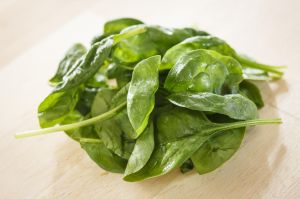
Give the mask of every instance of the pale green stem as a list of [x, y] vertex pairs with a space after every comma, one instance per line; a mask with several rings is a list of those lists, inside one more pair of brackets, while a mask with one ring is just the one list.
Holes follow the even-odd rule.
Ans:
[[93, 124], [97, 122], [103, 121], [108, 119], [116, 115], [122, 108], [126, 106], [126, 102], [125, 102], [105, 113], [92, 118], [75, 123], [58, 126], [47, 128], [40, 129], [36, 130], [27, 131], [15, 134], [15, 138], [19, 139], [22, 138], [30, 137], [35, 136], [42, 135], [50, 133], [65, 131], [71, 130], [86, 126]]

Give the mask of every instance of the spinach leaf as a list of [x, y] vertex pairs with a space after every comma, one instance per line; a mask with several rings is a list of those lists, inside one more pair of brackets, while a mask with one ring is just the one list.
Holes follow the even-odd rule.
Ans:
[[212, 36], [194, 36], [196, 37], [191, 37], [186, 39], [180, 43], [172, 47], [167, 51], [162, 60], [161, 68], [159, 69], [171, 69], [180, 58], [187, 53], [193, 50], [200, 49], [204, 49], [213, 50], [218, 52], [224, 55], [232, 56], [233, 57], [235, 53], [233, 49], [227, 44], [222, 40], [216, 37]]
[[144, 24], [141, 21], [133, 18], [120, 18], [115, 20], [107, 21], [104, 25], [104, 33], [93, 38], [92, 42], [91, 43], [93, 44], [98, 42], [104, 39], [104, 38], [113, 34], [117, 34], [123, 29], [133, 25]]
[[162, 55], [172, 46], [178, 43], [187, 38], [195, 35], [196, 34], [206, 34], [208, 33], [194, 31], [193, 29], [188, 28], [178, 29], [174, 29], [166, 28], [159, 26], [147, 26], [147, 31], [143, 33], [122, 41], [115, 46], [112, 53], [112, 57], [114, 62], [126, 64], [131, 64], [136, 63], [142, 60], [151, 56], [158, 55]]
[[[186, 109], [174, 107], [169, 107], [166, 109], [162, 109], [157, 116], [157, 136], [159, 137], [155, 144], [154, 150], [147, 164], [139, 171], [130, 175], [125, 178], [126, 181], [138, 181], [162, 175], [181, 165], [191, 157], [208, 139], [217, 134], [223, 134], [228, 130], [244, 127], [252, 125], [264, 124], [268, 121], [260, 120], [252, 120], [227, 123], [212, 123], [205, 117], [203, 113]], [[194, 118], [193, 127], [189, 126], [190, 122]], [[179, 125], [180, 129], [177, 128]], [[166, 117], [170, 119], [165, 119]]]
[[213, 171], [219, 167], [229, 159], [236, 153], [240, 146], [244, 136], [245, 128], [231, 129], [220, 133], [215, 135], [210, 138], [202, 145], [200, 147], [191, 157], [193, 163], [196, 169], [199, 174], [204, 174]]
[[49, 80], [49, 82], [52, 86], [56, 86], [57, 85], [64, 80], [63, 79], [63, 78], [68, 72], [72, 67], [74, 65], [75, 65], [86, 52], [86, 48], [81, 44], [80, 43], [76, 43], [67, 51], [64, 57], [60, 62], [57, 70], [55, 75]]
[[148, 126], [137, 140], [134, 146], [134, 149], [128, 161], [127, 167], [126, 167], [124, 179], [126, 180], [127, 177], [134, 173], [135, 173], [144, 167], [148, 161], [149, 160], [154, 148], [154, 134], [153, 123], [149, 122]]
[[197, 36], [195, 37], [189, 38], [185, 40], [173, 47], [168, 50], [162, 61], [161, 69], [171, 69], [178, 60], [185, 54], [193, 50], [200, 49], [207, 49], [215, 51], [223, 55], [231, 56], [236, 59], [245, 67], [254, 68], [262, 70], [268, 72], [275, 75], [275, 77], [279, 77], [283, 74], [281, 70], [283, 67], [272, 66], [258, 63], [244, 56], [237, 54], [234, 49], [229, 46], [225, 41], [213, 36]]
[[47, 96], [39, 106], [38, 109], [38, 116], [40, 125], [42, 128], [54, 126], [54, 125], [58, 124], [63, 121], [66, 116], [67, 115], [74, 110], [79, 98], [79, 93], [78, 89], [70, 89], [72, 90], [58, 92], [54, 92]]
[[143, 24], [143, 22], [137, 19], [131, 18], [118, 18], [120, 19], [116, 19], [109, 21], [107, 21], [104, 26], [104, 34], [114, 34], [118, 33], [125, 28], [129, 27], [130, 26], [141, 24]]
[[[99, 137], [104, 145], [114, 153], [123, 158], [128, 159], [133, 149], [134, 141], [129, 137], [134, 133], [128, 118], [126, 110], [125, 108], [124, 110], [119, 112], [116, 116], [110, 119], [96, 124], [95, 129]], [[126, 88], [122, 89], [116, 93], [116, 91], [108, 89], [104, 89], [97, 94], [93, 103], [92, 110], [92, 115], [95, 116], [101, 114], [105, 112], [116, 105], [120, 101], [124, 102], [126, 99]], [[129, 135], [125, 134], [128, 133]]]
[[85, 82], [95, 74], [103, 64], [110, 54], [111, 50], [114, 45], [122, 40], [133, 36], [141, 33], [145, 31], [145, 27], [141, 26], [134, 26], [136, 27], [131, 27], [124, 30], [119, 34], [107, 37], [99, 42], [94, 44], [91, 48], [85, 55], [82, 61], [78, 66], [74, 67], [66, 74], [64, 78], [64, 82], [61, 83], [57, 86], [56, 91], [59, 91], [76, 87]]
[[239, 84], [242, 80], [242, 74], [241, 70], [240, 65], [229, 57], [225, 57], [213, 51], [205, 50], [200, 49], [188, 52], [178, 60], [174, 66], [170, 71], [166, 79], [164, 84], [164, 88], [171, 92], [182, 92], [186, 91], [203, 92], [212, 92], [217, 94], [221, 94], [223, 89], [226, 87], [236, 90]]
[[248, 81], [244, 81], [240, 84], [240, 88], [239, 93], [244, 96], [246, 97], [255, 103], [258, 109], [262, 108], [264, 105], [264, 103], [261, 95], [259, 90], [256, 86], [256, 85]]
[[136, 133], [135, 139], [143, 132], [146, 127], [148, 123], [149, 116], [154, 108], [155, 102], [155, 94], [157, 90], [159, 85], [158, 74], [158, 69], [160, 62], [161, 56], [154, 56], [144, 60], [137, 64], [137, 65], [134, 69], [128, 92], [127, 99], [127, 110], [129, 119]]
[[123, 173], [125, 169], [127, 161], [125, 159], [121, 158], [113, 153], [108, 149], [106, 148], [104, 144], [100, 143], [95, 143], [81, 142], [81, 146], [87, 153], [92, 160], [98, 165], [105, 170], [110, 172], [117, 173]]
[[256, 118], [258, 114], [256, 106], [252, 101], [243, 96], [239, 94], [231, 94], [223, 96], [211, 93], [201, 92], [203, 93], [197, 93], [186, 92], [182, 93], [176, 93], [169, 96], [170, 102], [178, 106], [183, 107], [194, 110], [202, 111], [206, 111], [210, 112], [223, 114], [228, 116], [231, 118], [239, 120], [245, 120], [252, 119]]

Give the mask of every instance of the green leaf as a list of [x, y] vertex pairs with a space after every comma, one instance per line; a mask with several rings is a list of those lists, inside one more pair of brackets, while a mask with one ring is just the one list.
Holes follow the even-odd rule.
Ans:
[[264, 103], [261, 95], [259, 90], [256, 86], [256, 85], [248, 81], [244, 81], [240, 84], [240, 88], [239, 93], [244, 96], [246, 97], [255, 103], [258, 109], [262, 108], [264, 105]]
[[173, 47], [168, 50], [162, 61], [161, 69], [171, 69], [180, 58], [183, 55], [193, 50], [200, 49], [207, 49], [215, 51], [223, 55], [230, 56], [238, 60], [244, 67], [260, 69], [264, 71], [269, 72], [274, 75], [278, 78], [284, 73], [280, 70], [285, 67], [279, 66], [272, 66], [258, 63], [246, 57], [237, 54], [234, 49], [229, 46], [225, 41], [213, 36], [197, 36], [195, 37], [189, 38], [185, 40]]
[[116, 19], [109, 21], [107, 21], [104, 26], [104, 34], [113, 34], [118, 33], [123, 29], [133, 25], [142, 24], [143, 24], [143, 22], [137, 19], [131, 18], [118, 18], [120, 19]]
[[128, 162], [125, 172], [124, 177], [125, 181], [127, 177], [134, 173], [135, 173], [144, 167], [148, 161], [149, 160], [154, 148], [154, 134], [153, 123], [149, 122], [148, 126], [137, 140], [134, 146], [134, 150], [133, 150]]
[[170, 71], [166, 79], [164, 84], [164, 88], [171, 92], [182, 92], [186, 91], [203, 92], [213, 92], [217, 94], [221, 94], [226, 87], [230, 88], [232, 93], [237, 91], [238, 85], [242, 80], [242, 72], [241, 67], [238, 62], [231, 58], [223, 56], [213, 51], [200, 49], [200, 50], [191, 51], [187, 53], [179, 59]]
[[78, 61], [80, 61], [80, 58], [86, 53], [86, 49], [82, 44], [78, 43], [76, 43], [68, 50], [63, 58], [60, 62], [57, 70], [55, 75], [49, 80], [49, 82], [52, 86], [56, 86], [57, 85], [64, 80], [63, 79], [63, 78], [73, 66], [77, 64]]
[[148, 123], [149, 116], [154, 108], [155, 102], [155, 94], [157, 90], [159, 85], [158, 74], [158, 69], [160, 62], [160, 56], [154, 56], [144, 60], [137, 64], [133, 72], [132, 76], [132, 80], [131, 80], [127, 97], [127, 110], [129, 119], [136, 133], [136, 138], [143, 132], [146, 127]]
[[199, 49], [204, 49], [213, 50], [218, 52], [224, 55], [230, 56], [234, 56], [235, 52], [231, 47], [222, 40], [216, 37], [212, 36], [194, 36], [196, 37], [191, 37], [184, 40], [180, 43], [172, 47], [167, 51], [162, 60], [162, 63], [160, 69], [171, 69], [180, 58], [187, 53], [194, 50]]
[[47, 96], [39, 106], [38, 109], [38, 114], [40, 126], [43, 128], [53, 126], [62, 122], [67, 115], [74, 110], [79, 98], [79, 93], [78, 89], [70, 89], [72, 90], [58, 92], [54, 92]]
[[93, 143], [81, 142], [81, 146], [87, 153], [92, 160], [99, 166], [105, 170], [110, 172], [117, 173], [123, 173], [125, 169], [127, 161], [125, 159], [121, 158], [113, 153], [108, 149], [106, 148], [104, 144], [100, 143]]
[[113, 34], [117, 34], [123, 29], [133, 25], [143, 24], [144, 23], [136, 19], [130, 18], [120, 18], [118, 19], [112, 20], [105, 23], [104, 28], [104, 33], [96, 36], [97, 37], [94, 37], [91, 43], [93, 44], [98, 42], [109, 36]]
[[128, 28], [124, 30], [119, 34], [107, 37], [99, 42], [94, 44], [91, 48], [85, 55], [79, 65], [73, 68], [66, 75], [63, 82], [57, 86], [56, 91], [64, 90], [76, 87], [84, 83], [89, 80], [92, 76], [96, 74], [99, 69], [104, 63], [107, 59], [110, 54], [111, 50], [114, 45], [122, 40], [133, 36], [141, 33], [145, 31], [145, 26], [136, 26], [134, 27]]
[[176, 29], [165, 28], [160, 26], [147, 26], [147, 32], [143, 33], [122, 41], [113, 48], [112, 57], [115, 62], [120, 63], [126, 64], [131, 64], [136, 63], [151, 56], [158, 55], [163, 55], [169, 48], [187, 38], [193, 36], [197, 34], [207, 34], [203, 32], [198, 32], [190, 28]]
[[199, 174], [204, 174], [212, 171], [216, 169], [222, 165], [236, 153], [240, 146], [244, 136], [245, 128], [239, 128], [235, 129], [231, 129], [220, 133], [219, 135], [217, 134], [208, 139], [191, 157], [194, 165], [196, 169]]
[[245, 120], [257, 118], [257, 114], [258, 116], [256, 105], [250, 100], [243, 96], [239, 94], [231, 94], [223, 96], [211, 93], [202, 92], [204, 93], [197, 93], [186, 92], [182, 93], [178, 93], [170, 95], [169, 98], [170, 102], [178, 106], [184, 107], [189, 109], [201, 111], [205, 111], [222, 114], [229, 116], [231, 118], [239, 120]]
[[[229, 123], [212, 123], [200, 112], [176, 107], [172, 108], [168, 107], [161, 110], [157, 117], [157, 135], [159, 138], [155, 144], [154, 150], [147, 164], [139, 171], [130, 175], [125, 178], [126, 181], [138, 181], [162, 175], [169, 172], [175, 168], [180, 166], [192, 156], [201, 146], [204, 143], [210, 138], [218, 133], [228, 130], [253, 125], [277, 123], [281, 121], [277, 120], [252, 120]], [[189, 126], [193, 118], [193, 127]], [[182, 128], [177, 129], [178, 125]]]

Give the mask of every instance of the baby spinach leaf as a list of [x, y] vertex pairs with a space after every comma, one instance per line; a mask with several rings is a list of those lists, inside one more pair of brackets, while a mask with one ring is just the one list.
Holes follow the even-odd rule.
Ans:
[[143, 132], [146, 127], [148, 123], [149, 116], [154, 108], [155, 102], [155, 94], [157, 90], [159, 85], [158, 74], [158, 69], [160, 62], [161, 56], [154, 56], [144, 60], [137, 64], [137, 65], [134, 69], [128, 92], [127, 99], [127, 110], [129, 119], [136, 133], [135, 139]]
[[205, 50], [194, 50], [182, 56], [170, 71], [165, 81], [164, 88], [171, 92], [182, 92], [186, 91], [205, 92], [213, 92], [219, 94], [221, 94], [224, 82], [227, 78], [228, 72], [226, 65], [220, 60], [212, 55], [209, 51]]
[[123, 29], [133, 25], [144, 24], [141, 21], [133, 18], [121, 18], [113, 20], [112, 20], [105, 23], [104, 26], [104, 33], [97, 36], [93, 38], [92, 42], [91, 42], [92, 44], [96, 43], [113, 34], [117, 34]]
[[142, 60], [151, 56], [158, 55], [162, 55], [172, 46], [178, 43], [187, 38], [195, 35], [196, 34], [205, 34], [207, 33], [194, 31], [194, 30], [189, 28], [177, 29], [172, 29], [166, 28], [159, 26], [147, 26], [147, 31], [143, 33], [122, 41], [115, 46], [112, 53], [112, 57], [115, 62], [120, 63], [127, 64], [131, 64], [136, 63]]
[[198, 93], [185, 92], [183, 93], [176, 93], [169, 96], [170, 102], [178, 106], [183, 107], [194, 110], [202, 111], [206, 111], [210, 112], [223, 114], [228, 116], [234, 119], [241, 120], [245, 120], [252, 119], [256, 118], [258, 114], [257, 109], [255, 105], [252, 101], [241, 95], [237, 94], [231, 94], [223, 96], [211, 93], [202, 92]]
[[63, 81], [63, 78], [72, 67], [72, 66], [77, 64], [75, 63], [78, 62], [82, 56], [86, 53], [86, 49], [82, 44], [78, 43], [76, 43], [67, 51], [64, 57], [60, 62], [57, 70], [55, 75], [49, 80], [49, 82], [52, 86], [56, 86], [58, 84]]
[[272, 66], [258, 63], [246, 57], [240, 55], [236, 53], [234, 49], [229, 46], [226, 42], [216, 37], [212, 36], [198, 36], [190, 38], [185, 40], [173, 47], [168, 50], [162, 61], [161, 69], [171, 69], [178, 60], [185, 54], [193, 50], [200, 49], [207, 49], [215, 51], [223, 55], [231, 56], [236, 59], [245, 67], [254, 68], [258, 69], [275, 74], [275, 75], [280, 77], [283, 73], [280, 71], [283, 67]]
[[38, 116], [40, 125], [42, 128], [54, 126], [54, 125], [58, 124], [63, 121], [66, 115], [67, 115], [74, 110], [79, 98], [79, 93], [78, 89], [70, 89], [72, 90], [58, 92], [54, 92], [47, 96], [39, 106], [38, 109]]
[[127, 167], [126, 167], [124, 179], [125, 179], [133, 173], [135, 173], [144, 167], [148, 161], [149, 160], [154, 148], [154, 134], [153, 123], [149, 122], [148, 126], [137, 140], [134, 146], [134, 149], [128, 161]]
[[103, 64], [110, 54], [111, 50], [114, 45], [122, 40], [133, 36], [141, 33], [145, 31], [145, 27], [141, 26], [137, 26], [129, 28], [124, 30], [119, 34], [107, 37], [99, 42], [94, 44], [91, 48], [85, 55], [81, 63], [77, 66], [73, 68], [66, 75], [63, 82], [57, 86], [56, 91], [68, 89], [76, 87], [85, 82], [95, 74]]
[[[134, 140], [129, 139], [131, 138], [125, 134], [127, 133], [130, 135], [134, 133], [128, 118], [127, 113], [125, 108], [124, 110], [119, 112], [116, 116], [110, 119], [96, 124], [95, 129], [99, 137], [104, 145], [113, 152], [119, 156], [127, 159], [130, 155], [134, 145]], [[111, 103], [119, 101], [117, 100], [124, 102], [126, 99], [126, 92], [125, 92], [126, 88], [125, 87], [123, 91], [122, 88], [116, 95], [116, 91], [109, 89], [104, 89], [97, 94], [93, 103], [92, 110], [92, 115], [95, 116], [101, 114], [105, 112], [115, 105]], [[125, 97], [123, 97], [124, 93], [125, 93]], [[115, 98], [118, 97], [118, 99]]]
[[81, 146], [87, 153], [92, 160], [98, 165], [105, 170], [110, 172], [117, 173], [123, 173], [125, 169], [127, 161], [111, 152], [109, 149], [107, 149], [103, 143], [95, 143], [81, 142]]
[[202, 145], [200, 147], [191, 157], [193, 163], [196, 169], [199, 174], [204, 174], [212, 171], [216, 169], [222, 165], [236, 153], [240, 146], [244, 136], [245, 128], [238, 128], [236, 129], [232, 129], [222, 132], [211, 137]]
[[258, 109], [262, 108], [264, 105], [264, 103], [261, 95], [259, 90], [256, 86], [256, 85], [248, 81], [244, 81], [240, 84], [240, 88], [239, 93], [244, 96], [246, 97], [255, 103]]
[[114, 34], [118, 33], [125, 28], [126, 28], [133, 25], [143, 24], [143, 22], [137, 19], [131, 18], [118, 18], [120, 19], [116, 19], [109, 21], [107, 21], [104, 26], [104, 34]]
[[162, 60], [161, 68], [159, 69], [171, 69], [180, 58], [187, 53], [193, 50], [200, 49], [204, 49], [213, 50], [218, 52], [224, 55], [233, 56], [234, 56], [235, 53], [233, 49], [222, 40], [216, 37], [212, 36], [194, 36], [196, 37], [191, 37], [186, 39], [180, 43], [172, 47], [167, 51]]
[[[226, 130], [234, 129], [254, 125], [269, 123], [271, 121], [257, 120], [252, 120], [227, 123], [212, 123], [200, 112], [174, 107], [175, 108], [163, 109], [157, 117], [157, 135], [160, 137], [155, 144], [154, 150], [147, 164], [139, 171], [130, 175], [125, 178], [126, 181], [138, 181], [162, 175], [181, 165], [186, 161], [210, 138], [218, 133], [224, 134]], [[192, 119], [190, 118], [194, 118], [194, 123], [199, 126], [190, 127], [186, 121]], [[161, 118], [168, 116], [168, 114], [173, 115], [170, 120], [161, 121]], [[177, 125], [181, 127], [179, 130], [173, 127]], [[189, 119], [185, 120], [181, 119], [185, 116]]]

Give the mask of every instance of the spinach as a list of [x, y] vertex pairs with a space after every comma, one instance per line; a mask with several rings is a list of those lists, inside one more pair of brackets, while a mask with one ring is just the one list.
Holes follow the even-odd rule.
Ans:
[[104, 33], [97, 36], [93, 38], [92, 42], [91, 42], [92, 44], [96, 43], [113, 34], [117, 34], [123, 29], [134, 25], [143, 24], [140, 20], [132, 18], [120, 18], [115, 20], [107, 21], [104, 25]]
[[150, 158], [152, 153], [154, 149], [154, 134], [153, 123], [149, 122], [148, 126], [137, 140], [135, 144], [134, 149], [128, 161], [124, 176], [125, 180], [130, 177], [131, 174], [135, 173], [144, 167]]
[[215, 51], [223, 55], [231, 56], [236, 59], [245, 67], [254, 68], [269, 72], [276, 78], [281, 77], [283, 73], [281, 69], [285, 67], [279, 66], [280, 67], [261, 64], [256, 62], [244, 56], [242, 56], [235, 52], [236, 51], [225, 42], [225, 41], [213, 36], [198, 36], [194, 37], [188, 38], [180, 43], [169, 49], [166, 53], [162, 61], [161, 69], [171, 69], [175, 65], [176, 61], [180, 59], [180, 57], [190, 51], [198, 49], [207, 49]]
[[151, 113], [154, 108], [155, 102], [155, 94], [158, 88], [159, 81], [158, 78], [158, 69], [160, 62], [160, 56], [154, 56], [144, 60], [137, 64], [133, 71], [132, 78], [129, 88], [127, 98], [127, 110], [129, 119], [136, 133], [135, 138], [139, 136], [144, 130], [147, 125], [149, 117]]
[[75, 66], [77, 61], [78, 62], [82, 56], [86, 53], [86, 49], [82, 44], [78, 43], [76, 44], [75, 44], [67, 51], [65, 56], [64, 57], [60, 62], [57, 70], [55, 75], [49, 80], [49, 83], [54, 86], [55, 86], [64, 80], [63, 79], [63, 78], [68, 72], [72, 67], [74, 64]]
[[169, 48], [187, 38], [193, 36], [197, 34], [208, 34], [204, 32], [198, 32], [190, 28], [176, 29], [167, 28], [159, 26], [147, 26], [147, 31], [143, 33], [130, 38], [124, 40], [118, 43], [114, 48], [112, 53], [112, 57], [115, 62], [120, 63], [127, 64], [131, 64], [136, 63], [142, 60], [151, 56], [158, 55], [163, 55]]
[[71, 89], [71, 90], [52, 93], [44, 99], [42, 103], [39, 105], [38, 110], [38, 116], [40, 125], [42, 128], [54, 126], [54, 125], [58, 124], [63, 121], [66, 116], [67, 115], [74, 110], [77, 103], [79, 97], [79, 93], [77, 89]]
[[206, 111], [210, 112], [223, 114], [228, 116], [233, 119], [244, 120], [253, 119], [257, 117], [257, 109], [255, 104], [250, 100], [243, 96], [239, 94], [229, 94], [224, 96], [211, 93], [201, 92], [197, 93], [185, 92], [183, 93], [178, 93], [170, 95], [169, 98], [170, 102], [178, 106], [183, 107], [194, 110], [202, 111]]
[[107, 171], [124, 174], [123, 179], [127, 181], [137, 181], [155, 177], [165, 174], [176, 168], [180, 168], [181, 172], [185, 173], [195, 168], [199, 174], [205, 174], [218, 168], [228, 160], [238, 151], [248, 126], [272, 124], [281, 124], [281, 119], [258, 119], [258, 109], [264, 106], [264, 102], [259, 90], [250, 80], [268, 81], [283, 76], [282, 67], [270, 66], [258, 63], [247, 57], [241, 56], [226, 42], [203, 31], [190, 28], [169, 28], [156, 25], [148, 25], [139, 20], [131, 18], [120, 18], [105, 23], [103, 32], [92, 40], [91, 46], [87, 49], [79, 43], [75, 44], [68, 50], [58, 66], [56, 73], [48, 82], [55, 88], [42, 102], [37, 109], [41, 129], [15, 134], [16, 139], [63, 131], [80, 146], [97, 165]]
[[242, 95], [246, 97], [255, 103], [258, 109], [263, 107], [264, 105], [264, 103], [261, 95], [259, 90], [256, 86], [256, 85], [248, 81], [244, 81], [240, 84], [239, 93]]
[[124, 30], [119, 34], [114, 35], [107, 37], [99, 42], [92, 45], [91, 49], [85, 54], [83, 60], [76, 66], [71, 68], [65, 76], [64, 81], [57, 86], [56, 91], [64, 90], [66, 89], [73, 88], [85, 82], [95, 74], [103, 64], [110, 54], [111, 50], [114, 45], [122, 40], [133, 36], [141, 33], [145, 31], [145, 28], [142, 26], [137, 26], [133, 27], [130, 27]]
[[238, 128], [236, 129], [232, 129], [221, 132], [210, 138], [191, 156], [192, 162], [196, 169], [199, 174], [204, 174], [212, 171], [218, 168], [232, 156], [239, 148], [244, 136], [245, 128]]
[[[228, 123], [213, 123], [208, 120], [203, 113], [175, 107], [162, 110], [157, 119], [157, 134], [159, 137], [152, 154], [146, 165], [139, 171], [125, 178], [126, 181], [138, 181], [162, 175], [169, 172], [175, 168], [181, 165], [193, 155], [200, 147], [203, 144], [211, 137], [223, 131], [239, 128], [252, 125], [264, 124], [265, 121], [257, 120], [252, 120]], [[191, 122], [194, 126], [188, 126]], [[160, 119], [164, 118], [163, 121]]]
[[242, 80], [242, 72], [240, 66], [236, 61], [229, 57], [225, 57], [221, 55], [216, 52], [201, 49], [199, 50], [190, 51], [180, 58], [172, 68], [169, 73], [164, 84], [164, 86], [168, 91], [173, 92], [196, 91], [194, 92], [212, 92], [217, 94], [221, 94], [224, 88], [229, 87], [232, 91], [230, 92], [236, 92], [239, 84]]

